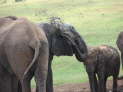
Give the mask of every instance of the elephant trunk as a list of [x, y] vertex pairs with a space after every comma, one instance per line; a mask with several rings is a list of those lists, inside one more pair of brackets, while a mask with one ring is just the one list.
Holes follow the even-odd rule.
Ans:
[[71, 40], [70, 37], [69, 37], [66, 35], [63, 36], [66, 37], [72, 44], [73, 51], [78, 61], [79, 60], [81, 62], [85, 61], [86, 58], [88, 53], [87, 47], [84, 41], [81, 37], [78, 37], [80, 38], [75, 41]]
[[82, 49], [80, 48], [78, 47], [80, 46], [75, 45], [74, 50], [75, 48], [74, 53], [75, 51], [75, 55], [78, 61], [79, 59], [80, 62], [84, 62], [87, 56], [87, 54], [88, 54], [86, 45], [84, 45]]
[[87, 57], [88, 53], [87, 47], [84, 41], [81, 37], [79, 37], [74, 41], [76, 42], [72, 41], [71, 42], [73, 43], [73, 47], [75, 55], [78, 61], [83, 62], [84, 62]]

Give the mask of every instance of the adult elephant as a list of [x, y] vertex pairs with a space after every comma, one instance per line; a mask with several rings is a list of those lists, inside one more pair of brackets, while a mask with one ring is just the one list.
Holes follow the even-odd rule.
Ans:
[[48, 72], [47, 83], [46, 88], [46, 92], [53, 92], [53, 78], [51, 65], [52, 65], [53, 56], [72, 56], [74, 53], [75, 55], [77, 59], [77, 60], [82, 61], [86, 58], [87, 54], [87, 48], [85, 43], [81, 36], [79, 34], [72, 25], [70, 25], [63, 23], [62, 22], [60, 19], [56, 18], [52, 18], [50, 23], [41, 23], [40, 22], [39, 27], [43, 29], [48, 39], [49, 45], [49, 55]]
[[[46, 83], [48, 67], [48, 63], [49, 51], [48, 42], [45, 34], [42, 29], [36, 26], [36, 25], [24, 18], [8, 17], [4, 17], [0, 18], [0, 92], [17, 92], [16, 88], [17, 88], [18, 81], [19, 79], [22, 88], [22, 92], [31, 92], [30, 82], [35, 72], [35, 79], [36, 77], [39, 92], [46, 92]], [[5, 79], [5, 83], [4, 81]]]
[[116, 42], [117, 46], [119, 49], [121, 53], [121, 57], [122, 65], [123, 68], [123, 32], [120, 32], [119, 34]]
[[[120, 32], [117, 39], [116, 43], [118, 48], [120, 51], [121, 55], [122, 67], [123, 69], [123, 32]], [[123, 76], [121, 76], [117, 79], [120, 80], [122, 80], [123, 78]]]

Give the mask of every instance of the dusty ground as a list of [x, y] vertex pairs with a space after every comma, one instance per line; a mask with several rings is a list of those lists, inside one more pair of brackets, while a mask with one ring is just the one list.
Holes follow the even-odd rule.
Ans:
[[[87, 83], [78, 83], [70, 84], [66, 84], [58, 86], [54, 86], [54, 92], [90, 92], [89, 85], [88, 81]], [[123, 92], [123, 80], [119, 80], [121, 81], [118, 81], [118, 92]], [[111, 91], [112, 87], [112, 81], [108, 81], [107, 85], [108, 89], [108, 91], [106, 92], [113, 92]], [[33, 89], [33, 92], [36, 92], [34, 90], [36, 89]]]

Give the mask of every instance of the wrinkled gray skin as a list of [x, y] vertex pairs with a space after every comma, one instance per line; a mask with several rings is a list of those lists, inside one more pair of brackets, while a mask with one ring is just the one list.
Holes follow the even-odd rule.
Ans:
[[[53, 92], [53, 78], [51, 64], [52, 64], [53, 56], [72, 56], [74, 53], [76, 57], [79, 61], [84, 61], [85, 57], [86, 59], [87, 53], [87, 49], [86, 45], [84, 41], [74, 28], [73, 26], [67, 24], [47, 23], [42, 23], [38, 25], [41, 29], [43, 29], [47, 37], [49, 45], [49, 56], [48, 71], [48, 75], [46, 83], [47, 83], [46, 86], [46, 92]], [[20, 87], [17, 89], [21, 90], [20, 84], [18, 87]], [[39, 92], [38, 89], [35, 89], [38, 91], [35, 92]], [[37, 78], [36, 81], [37, 82], [38, 82]], [[37, 87], [38, 88], [38, 84]], [[16, 92], [15, 90], [14, 92]]]
[[65, 24], [61, 23], [62, 24], [56, 23], [42, 23], [38, 25], [40, 26], [39, 27], [43, 29], [46, 34], [47, 38], [48, 38], [49, 46], [49, 56], [48, 71], [47, 84], [46, 88], [46, 92], [53, 92], [53, 78], [51, 65], [52, 65], [53, 56], [73, 56], [74, 53], [76, 57], [81, 63], [82, 60], [83, 62], [87, 55], [87, 48], [85, 43], [81, 36], [80, 36], [72, 25]]
[[30, 82], [35, 72], [35, 79], [36, 77], [39, 92], [46, 92], [46, 82], [47, 76], [49, 51], [48, 42], [45, 34], [41, 28], [37, 27], [37, 26], [26, 19], [25, 18], [7, 17], [2, 17], [4, 18], [0, 18], [0, 92], [27, 92], [31, 92]]
[[[120, 51], [121, 55], [122, 67], [123, 69], [123, 32], [120, 32], [117, 39], [116, 43], [118, 48]], [[123, 79], [123, 76], [121, 76], [117, 79], [121, 79], [119, 80]]]
[[[117, 46], [119, 49], [121, 53], [121, 57], [122, 63], [123, 64], [123, 32], [120, 32], [119, 34], [116, 42]], [[122, 66], [123, 66], [123, 65], [122, 65]]]
[[[86, 68], [86, 72], [87, 71], [90, 84], [91, 92], [106, 92], [106, 82], [108, 77], [111, 76], [113, 77], [113, 92], [117, 92], [117, 78], [119, 73], [120, 65], [120, 56], [117, 50], [114, 48], [110, 46], [104, 45], [97, 47], [92, 47], [88, 49], [88, 54], [87, 58], [84, 63]], [[98, 78], [98, 82], [97, 80]]]

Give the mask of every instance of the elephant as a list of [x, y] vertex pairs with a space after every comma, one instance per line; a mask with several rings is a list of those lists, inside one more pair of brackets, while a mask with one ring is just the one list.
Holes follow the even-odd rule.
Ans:
[[117, 79], [119, 74], [120, 66], [120, 56], [118, 52], [114, 47], [106, 45], [100, 45], [102, 46], [92, 47], [88, 47], [88, 54], [86, 59], [84, 63], [89, 80], [91, 92], [106, 92], [106, 82], [108, 77], [111, 76], [113, 77], [113, 92], [117, 92]]
[[[42, 29], [43, 29], [44, 32], [48, 40], [49, 46], [49, 51], [48, 68], [48, 74], [46, 84], [46, 92], [53, 92], [53, 78], [51, 65], [52, 65], [53, 56], [73, 56], [74, 53], [76, 57], [81, 63], [82, 60], [83, 62], [86, 57], [88, 52], [87, 51], [87, 47], [85, 41], [83, 39], [72, 25], [64, 23], [58, 18], [52, 18], [50, 22], [51, 23], [38, 23], [37, 26], [38, 26]], [[15, 87], [19, 89], [17, 90], [21, 90], [20, 84], [18, 87], [18, 85]], [[35, 86], [37, 86], [36, 88], [36, 92], [39, 92], [38, 87], [38, 85]], [[38, 82], [37, 78], [36, 80], [35, 78], [36, 82]]]
[[[51, 17], [50, 23], [39, 23], [38, 26], [43, 29], [45, 33], [48, 40], [49, 46], [49, 57], [48, 70], [47, 83], [46, 88], [46, 92], [53, 92], [53, 77], [51, 65], [52, 65], [53, 56], [71, 56], [76, 55], [74, 56], [78, 59], [77, 60], [81, 62], [82, 60], [83, 62], [87, 55], [87, 48], [86, 44], [84, 40], [72, 25], [68, 24], [62, 22], [60, 18], [57, 18], [53, 17], [52, 19]], [[38, 92], [38, 91], [39, 90], [35, 91]]]
[[122, 65], [123, 67], [123, 32], [120, 32], [117, 38], [116, 45], [117, 43], [117, 46], [121, 53], [121, 57]]
[[[116, 43], [119, 50], [121, 54], [122, 67], [123, 69], [123, 32], [120, 32], [117, 38], [117, 39]], [[118, 78], [119, 80], [123, 79], [123, 76], [121, 76]]]
[[[13, 16], [9, 16], [7, 17], [1, 17], [0, 20], [0, 92], [31, 92], [30, 82], [34, 74], [37, 81], [37, 83], [39, 92], [46, 92], [46, 83], [48, 68], [49, 51], [49, 47], [47, 38], [43, 30], [43, 29], [40, 28], [35, 24], [29, 21], [28, 19], [24, 18], [18, 18]], [[18, 87], [19, 85], [19, 89]]]

